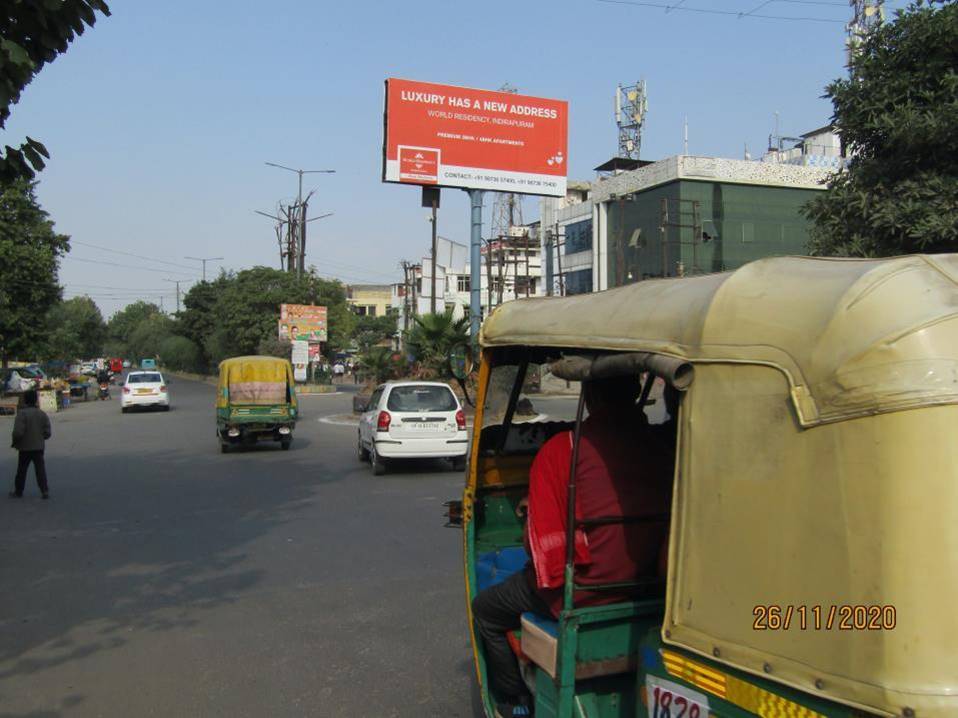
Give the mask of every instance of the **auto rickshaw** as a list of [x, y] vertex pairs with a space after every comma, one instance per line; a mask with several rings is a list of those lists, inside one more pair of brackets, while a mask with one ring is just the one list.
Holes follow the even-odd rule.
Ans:
[[259, 440], [271, 440], [279, 442], [283, 450], [289, 449], [298, 414], [298, 405], [292, 368], [288, 360], [265, 356], [240, 356], [220, 362], [216, 404], [217, 432], [223, 454], [236, 446], [253, 444]]
[[[463, 525], [467, 609], [476, 671], [486, 716], [496, 716], [482, 645], [469, 607], [476, 593], [522, 567], [526, 560], [517, 506], [527, 492], [529, 468], [538, 447], [557, 431], [572, 430], [576, 442], [583, 414], [581, 396], [574, 421], [515, 422], [524, 376], [536, 364], [571, 382], [634, 373], [649, 383], [657, 377], [681, 392], [674, 437], [675, 464], [664, 574], [636, 579], [634, 600], [587, 608], [575, 605], [576, 566], [568, 552], [560, 617], [523, 614], [521, 631], [508, 637], [535, 699], [535, 717], [741, 718], [745, 716], [942, 718], [958, 716], [958, 329], [958, 254], [863, 260], [786, 257], [758, 260], [732, 272], [677, 279], [650, 280], [585, 296], [516, 300], [497, 309], [483, 324], [475, 425], [462, 505], [450, 507], [450, 519]], [[576, 517], [573, 499], [565, 534], [597, 517]], [[574, 459], [568, 492], [575, 497]]]

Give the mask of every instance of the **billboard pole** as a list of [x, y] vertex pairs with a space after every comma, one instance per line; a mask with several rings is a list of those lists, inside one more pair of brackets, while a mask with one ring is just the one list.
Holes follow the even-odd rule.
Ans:
[[481, 321], [481, 261], [482, 201], [483, 191], [479, 189], [468, 189], [471, 205], [470, 265], [470, 334], [474, 345], [478, 343], [478, 338]]

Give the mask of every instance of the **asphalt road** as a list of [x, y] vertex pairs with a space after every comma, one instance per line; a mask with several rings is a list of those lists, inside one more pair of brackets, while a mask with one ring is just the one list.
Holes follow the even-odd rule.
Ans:
[[[464, 612], [460, 531], [443, 527], [443, 501], [460, 496], [463, 478], [442, 462], [420, 462], [377, 477], [356, 459], [355, 428], [320, 423], [322, 417], [350, 412], [351, 394], [302, 398], [303, 415], [288, 453], [269, 443], [245, 452], [221, 455], [214, 434], [213, 387], [183, 380], [171, 383], [173, 411], [121, 415], [118, 400], [75, 405], [52, 417], [54, 435], [46, 450], [52, 500], [41, 502], [31, 471], [24, 500], [0, 499], [0, 716], [477, 716]], [[2, 461], [11, 485], [16, 453], [8, 449]], [[12, 420], [0, 417], [0, 432], [10, 431]]]

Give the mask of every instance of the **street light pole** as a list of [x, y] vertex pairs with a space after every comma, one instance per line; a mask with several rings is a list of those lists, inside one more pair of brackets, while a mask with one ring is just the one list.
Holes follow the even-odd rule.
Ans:
[[312, 170], [293, 168], [267, 161], [266, 165], [282, 169], [296, 173], [298, 176], [297, 208], [299, 212], [299, 260], [298, 265], [299, 275], [301, 276], [304, 270], [305, 264], [306, 220], [306, 209], [303, 203], [302, 191], [303, 177], [304, 174], [324, 173], [335, 173], [334, 169]]
[[180, 310], [180, 282], [186, 280], [180, 280], [164, 279], [163, 281], [174, 283], [176, 288], [176, 313], [179, 314]]
[[202, 264], [202, 281], [206, 283], [206, 261], [220, 261], [224, 259], [223, 257], [211, 257], [203, 258], [188, 256], [183, 258], [196, 261], [200, 261]]

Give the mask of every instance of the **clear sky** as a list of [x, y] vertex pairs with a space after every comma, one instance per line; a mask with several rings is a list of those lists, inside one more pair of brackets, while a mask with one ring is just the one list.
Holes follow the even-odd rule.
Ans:
[[[569, 178], [593, 178], [592, 168], [615, 154], [617, 136], [612, 111], [614, 85], [646, 79], [650, 100], [641, 156], [653, 160], [681, 153], [683, 117], [688, 117], [690, 154], [742, 157], [746, 143], [756, 159], [764, 151], [778, 111], [781, 134], [795, 135], [828, 123], [832, 108], [821, 96], [828, 81], [844, 74], [844, 26], [851, 12], [843, 0], [651, 0], [647, 3], [592, 0], [435, 0], [316, 2], [297, 0], [211, 2], [110, 0], [113, 16], [101, 19], [27, 88], [0, 141], [18, 145], [25, 133], [45, 142], [53, 157], [40, 177], [39, 197], [60, 230], [75, 241], [60, 273], [69, 296], [90, 293], [106, 315], [141, 296], [173, 308], [174, 285], [164, 280], [197, 280], [200, 265], [183, 257], [223, 256], [207, 270], [280, 264], [272, 223], [253, 210], [275, 212], [277, 202], [296, 197], [297, 175], [264, 165], [266, 161], [309, 169], [336, 169], [335, 175], [306, 175], [304, 188], [317, 190], [309, 214], [336, 213], [311, 224], [307, 261], [322, 274], [353, 283], [401, 282], [400, 259], [421, 259], [428, 251], [430, 227], [416, 187], [381, 184], [383, 79], [392, 76], [495, 90], [507, 82], [526, 94], [565, 99], [570, 103]], [[469, 205], [464, 191], [444, 190], [438, 233], [465, 243], [469, 233]], [[523, 202], [526, 221], [539, 216], [536, 198]]]

